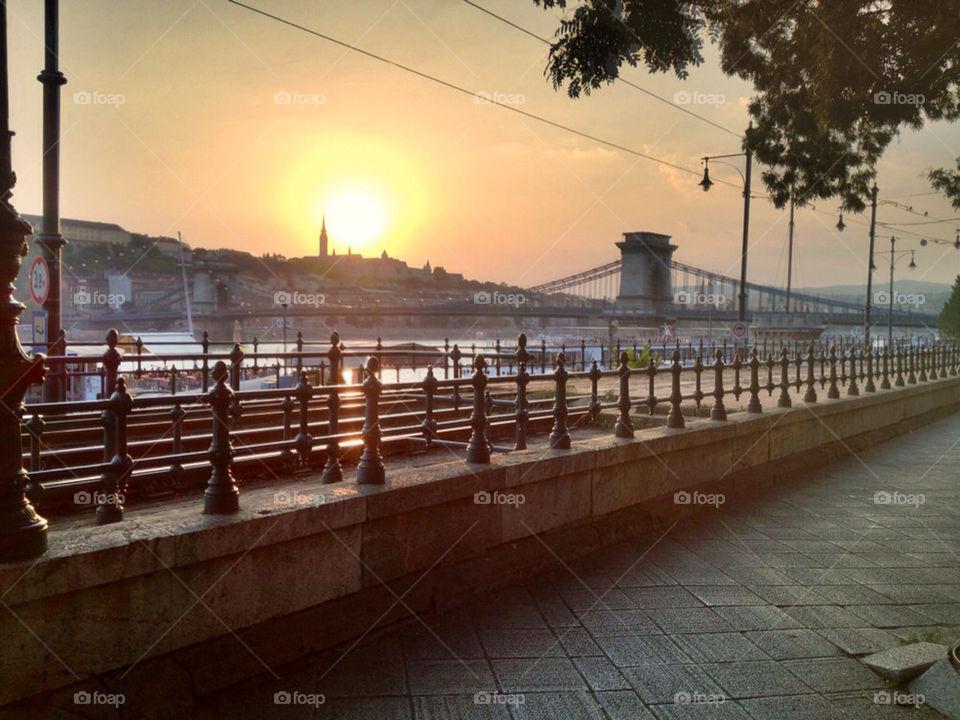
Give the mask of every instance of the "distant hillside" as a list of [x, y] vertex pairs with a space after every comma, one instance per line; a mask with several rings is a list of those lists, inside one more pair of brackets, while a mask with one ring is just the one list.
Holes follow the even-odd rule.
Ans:
[[[925, 301], [924, 312], [938, 312], [951, 293], [951, 286], [943, 283], [907, 279], [894, 281], [895, 292], [904, 293], [923, 294]], [[862, 301], [866, 290], [865, 284], [858, 285], [835, 285], [819, 287], [811, 287], [797, 288], [797, 292], [843, 300]], [[875, 274], [874, 279], [874, 291], [885, 291], [888, 287], [888, 280]]]

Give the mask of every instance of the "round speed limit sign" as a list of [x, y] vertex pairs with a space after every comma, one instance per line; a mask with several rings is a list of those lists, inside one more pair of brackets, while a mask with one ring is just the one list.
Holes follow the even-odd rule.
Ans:
[[49, 290], [50, 279], [49, 268], [44, 258], [38, 256], [33, 261], [30, 268], [29, 281], [31, 297], [37, 304], [41, 305], [46, 301]]

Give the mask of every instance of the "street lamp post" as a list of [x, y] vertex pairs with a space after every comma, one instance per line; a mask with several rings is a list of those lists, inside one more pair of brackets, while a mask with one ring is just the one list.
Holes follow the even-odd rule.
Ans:
[[[743, 224], [740, 281], [739, 285], [737, 317], [739, 321], [745, 321], [746, 307], [747, 258], [748, 250], [749, 224], [751, 184], [752, 153], [749, 149], [744, 152], [703, 157], [704, 167], [704, 175], [699, 185], [706, 193], [713, 184], [709, 176], [709, 161], [737, 157], [745, 157], [745, 173], [740, 173], [744, 183], [743, 195], [744, 199]], [[732, 165], [739, 174], [739, 169]]]
[[283, 363], [284, 368], [283, 375], [286, 376], [288, 372], [288, 368], [289, 362], [286, 356], [287, 350], [287, 319], [286, 312], [288, 305], [287, 303], [281, 303], [282, 313], [282, 332], [283, 352], [284, 356]]
[[[58, 67], [58, 0], [45, 0], [45, 66], [37, 78], [43, 86], [42, 184], [43, 188], [43, 210], [41, 230], [38, 236], [38, 244], [49, 269], [48, 294], [43, 306], [46, 312], [47, 338], [54, 341], [49, 347], [52, 355], [61, 355], [66, 352], [61, 339], [62, 319], [62, 283], [61, 256], [65, 241], [60, 231], [59, 196], [60, 87], [67, 82]], [[43, 386], [43, 401], [48, 402], [64, 401], [65, 397], [65, 366], [60, 365], [51, 371]]]
[[893, 323], [894, 285], [894, 271], [895, 265], [899, 258], [909, 254], [911, 258], [908, 268], [915, 269], [916, 267], [914, 250], [908, 250], [896, 252], [895, 247], [896, 238], [891, 235], [890, 242], [890, 260], [889, 281], [888, 304], [888, 349], [892, 348]]
[[29, 480], [22, 463], [23, 399], [29, 386], [44, 380], [44, 354], [36, 354], [31, 358], [26, 355], [17, 335], [18, 318], [25, 307], [13, 297], [14, 283], [27, 248], [25, 237], [33, 231], [29, 224], [21, 218], [10, 202], [16, 179], [12, 169], [11, 144], [12, 133], [9, 128], [6, 0], [0, 0], [0, 562], [10, 562], [41, 556], [47, 550], [47, 521], [36, 512], [26, 495]]
[[869, 241], [868, 273], [864, 311], [864, 342], [865, 346], [869, 351], [870, 343], [871, 305], [872, 281], [872, 275], [874, 267], [874, 255], [878, 189], [875, 183], [871, 191], [871, 219]]

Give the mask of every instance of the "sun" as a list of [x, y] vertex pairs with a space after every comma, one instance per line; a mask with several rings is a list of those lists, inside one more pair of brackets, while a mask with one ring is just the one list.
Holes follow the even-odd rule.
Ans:
[[332, 245], [347, 246], [354, 251], [364, 248], [380, 236], [386, 227], [387, 211], [382, 201], [374, 194], [364, 190], [351, 189], [341, 191], [331, 197], [323, 208], [328, 232]]

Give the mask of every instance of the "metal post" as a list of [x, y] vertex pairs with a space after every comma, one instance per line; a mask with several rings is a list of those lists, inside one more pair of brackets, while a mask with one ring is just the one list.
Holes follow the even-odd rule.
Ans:
[[759, 399], [760, 384], [759, 386], [759, 373], [760, 361], [758, 357], [756, 348], [752, 348], [750, 352], [749, 366], [750, 370], [749, 400], [747, 405], [746, 412], [751, 413], [762, 413], [762, 406]]
[[527, 344], [527, 336], [522, 332], [518, 337], [516, 355], [517, 368], [516, 379], [517, 390], [516, 397], [516, 425], [515, 446], [516, 450], [526, 449], [526, 439], [529, 414], [527, 408], [526, 388], [529, 382], [529, 376], [527, 365], [531, 357], [526, 348]]
[[341, 373], [342, 352], [340, 348], [340, 338], [338, 332], [332, 332], [330, 338], [331, 347], [327, 350], [327, 354], [330, 365], [330, 379], [328, 397], [328, 432], [329, 438], [326, 450], [327, 456], [321, 478], [324, 483], [333, 483], [342, 481], [342, 468], [339, 457], [340, 453], [339, 446], [336, 436], [339, 430], [339, 422], [340, 396], [337, 387], [340, 383]]
[[427, 366], [427, 374], [423, 382], [424, 396], [424, 418], [421, 427], [426, 447], [430, 448], [434, 439], [437, 437], [437, 423], [434, 417], [434, 398], [439, 382], [434, 375], [432, 364]]
[[814, 368], [815, 360], [812, 344], [807, 349], [806, 357], [807, 373], [806, 381], [807, 389], [803, 398], [804, 403], [816, 403], [817, 397], [815, 386], [816, 381]]
[[790, 306], [792, 283], [792, 263], [794, 232], [794, 219], [795, 203], [793, 187], [791, 184], [790, 193], [789, 222], [788, 247], [788, 258], [787, 277], [785, 307], [785, 312], [790, 313]]
[[313, 394], [313, 388], [309, 382], [305, 371], [301, 371], [299, 375], [299, 381], [295, 389], [295, 396], [299, 405], [299, 422], [298, 433], [295, 439], [298, 459], [297, 466], [300, 471], [309, 470], [313, 443], [313, 439], [309, 432], [309, 404]]
[[851, 369], [847, 391], [847, 396], [860, 396], [859, 388], [857, 383], [858, 375], [857, 357], [858, 355], [856, 346], [852, 346], [849, 351], [850, 355], [850, 367]]
[[[37, 237], [41, 252], [49, 270], [48, 293], [43, 306], [47, 314], [47, 338], [59, 338], [62, 327], [62, 284], [61, 255], [65, 241], [60, 232], [59, 199], [60, 129], [60, 87], [67, 82], [58, 67], [58, 0], [45, 0], [45, 34], [44, 69], [37, 77], [43, 87], [42, 183], [43, 187], [43, 215], [41, 231]], [[43, 386], [43, 402], [60, 402], [65, 400], [65, 388], [61, 373], [50, 373]]]
[[365, 398], [365, 413], [362, 431], [363, 449], [357, 470], [357, 484], [385, 484], [385, 469], [380, 449], [381, 431], [379, 419], [379, 400], [383, 386], [378, 378], [379, 364], [375, 357], [368, 357], [366, 364], [366, 377], [362, 384], [363, 393]]
[[878, 188], [875, 184], [871, 191], [871, 220], [869, 240], [868, 275], [864, 311], [864, 341], [869, 344], [870, 336], [872, 279], [875, 238], [876, 220]]
[[204, 397], [205, 402], [211, 405], [212, 419], [212, 439], [210, 449], [211, 472], [204, 495], [204, 514], [231, 514], [239, 511], [239, 492], [232, 474], [232, 460], [234, 453], [230, 436], [230, 408], [234, 393], [227, 383], [229, 372], [227, 365], [222, 361], [218, 361], [213, 368], [214, 389]]
[[828, 399], [839, 399], [840, 395], [838, 386], [837, 361], [837, 349], [835, 345], [830, 347], [830, 357], [829, 361], [830, 365], [829, 380], [829, 386], [827, 396]]
[[747, 150], [745, 154], [746, 161], [745, 166], [744, 200], [743, 231], [741, 265], [740, 282], [738, 302], [738, 321], [745, 321], [747, 296], [746, 288], [747, 280], [747, 264], [751, 184], [752, 152]]
[[470, 423], [472, 430], [467, 449], [467, 462], [476, 463], [490, 463], [490, 447], [486, 432], [487, 423], [484, 404], [484, 393], [487, 383], [487, 378], [485, 372], [486, 362], [482, 355], [477, 354], [474, 358], [474, 370], [471, 380], [473, 391], [473, 409], [470, 419]]
[[891, 236], [889, 283], [888, 312], [888, 345], [892, 345], [893, 317], [893, 301], [894, 279], [895, 251], [894, 251], [896, 238]]
[[100, 496], [96, 511], [96, 525], [102, 525], [122, 521], [123, 517], [123, 497], [126, 487], [126, 480], [133, 463], [127, 451], [127, 417], [131, 411], [133, 402], [131, 396], [127, 393], [124, 379], [120, 378], [103, 414], [105, 451], [109, 454], [108, 465], [102, 477], [103, 491]]
[[714, 375], [715, 379], [713, 395], [714, 399], [714, 404], [711, 413], [711, 419], [715, 421], [723, 421], [727, 420], [727, 415], [724, 404], [723, 374], [724, 370], [723, 351], [719, 349], [715, 350]]
[[784, 408], [788, 408], [792, 406], [792, 402], [789, 396], [789, 361], [786, 347], [782, 347], [779, 359], [781, 374], [779, 386], [780, 392], [778, 399], [778, 407]]
[[567, 425], [568, 408], [566, 398], [566, 385], [568, 373], [565, 367], [565, 353], [561, 351], [557, 355], [554, 375], [555, 385], [554, 424], [549, 439], [549, 448], [554, 449], [566, 450], [571, 448], [571, 441]]
[[680, 379], [682, 368], [679, 361], [680, 355], [679, 351], [675, 349], [672, 355], [672, 360], [670, 368], [672, 386], [670, 398], [671, 408], [668, 414], [667, 423], [667, 428], [679, 429], [684, 428], [685, 422], [681, 410], [681, 405], [682, 397], [680, 387]]

